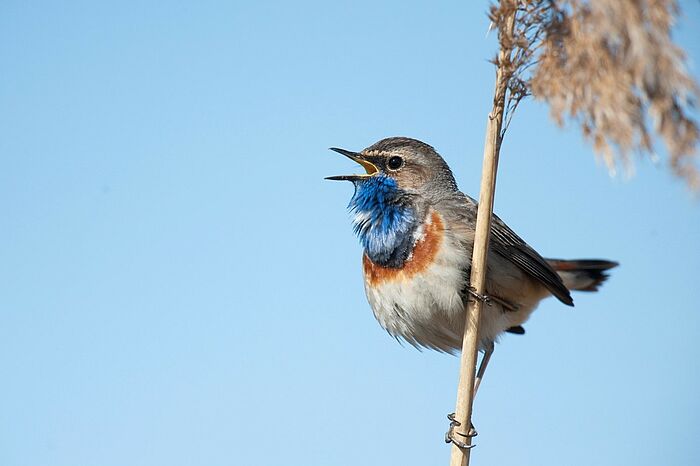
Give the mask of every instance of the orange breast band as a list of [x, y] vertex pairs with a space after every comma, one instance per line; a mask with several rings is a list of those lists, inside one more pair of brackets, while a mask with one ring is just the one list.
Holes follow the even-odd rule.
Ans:
[[385, 267], [374, 263], [366, 255], [363, 255], [363, 270], [366, 280], [370, 286], [376, 286], [385, 282], [397, 281], [410, 279], [413, 276], [426, 270], [433, 262], [440, 248], [443, 239], [444, 229], [443, 223], [440, 216], [437, 212], [433, 212], [430, 216], [430, 221], [424, 225], [424, 234], [416, 243], [411, 255], [400, 268]]

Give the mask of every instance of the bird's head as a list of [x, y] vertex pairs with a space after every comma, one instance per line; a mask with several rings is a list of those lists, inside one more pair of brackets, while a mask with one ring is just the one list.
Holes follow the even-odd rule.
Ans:
[[354, 152], [344, 149], [330, 148], [334, 151], [346, 156], [361, 165], [365, 170], [364, 174], [345, 175], [326, 177], [330, 180], [346, 180], [354, 183], [357, 188], [365, 183], [374, 184], [387, 184], [407, 195], [417, 195], [429, 198], [445, 192], [451, 192], [457, 189], [455, 181], [451, 171], [445, 161], [430, 145], [414, 139], [403, 137], [394, 137], [384, 139], [368, 147], [360, 152]]
[[331, 176], [326, 179], [351, 181], [355, 186], [355, 192], [348, 207], [353, 213], [354, 228], [370, 260], [380, 264], [398, 266], [408, 257], [417, 227], [423, 221], [430, 203], [457, 190], [453, 175], [442, 157], [430, 146], [415, 139], [397, 137], [384, 139], [359, 152], [335, 148], [331, 149], [355, 161], [365, 169], [365, 174]]

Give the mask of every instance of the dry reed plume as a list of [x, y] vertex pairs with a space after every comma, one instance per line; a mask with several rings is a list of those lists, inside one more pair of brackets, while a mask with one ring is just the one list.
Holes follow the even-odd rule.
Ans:
[[[511, 50], [505, 63], [495, 63], [508, 69], [509, 79], [505, 131], [515, 108], [522, 98], [530, 94], [549, 104], [553, 118], [561, 126], [568, 119], [579, 124], [585, 136], [613, 174], [620, 163], [629, 172], [632, 167], [631, 152], [655, 154], [652, 139], [654, 131], [664, 143], [672, 170], [686, 181], [693, 190], [700, 191], [700, 172], [698, 168], [696, 148], [700, 137], [700, 132], [689, 112], [698, 96], [698, 87], [685, 69], [685, 55], [671, 40], [671, 28], [679, 12], [675, 0], [502, 0], [491, 7], [490, 18], [498, 28], [501, 47]], [[505, 26], [506, 17], [516, 11], [516, 25], [511, 33]]]

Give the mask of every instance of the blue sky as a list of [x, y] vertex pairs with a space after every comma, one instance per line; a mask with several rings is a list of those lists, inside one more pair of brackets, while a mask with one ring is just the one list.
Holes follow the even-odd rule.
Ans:
[[[172, 2], [5, 2], [0, 7], [0, 319], [0, 464], [5, 466], [146, 465], [264, 465], [447, 464], [450, 450], [441, 440], [455, 401], [458, 358], [400, 346], [376, 324], [363, 294], [359, 248], [345, 208], [353, 190], [349, 184], [325, 182], [323, 177], [357, 169], [327, 147], [360, 149], [385, 136], [408, 135], [433, 144], [453, 168], [463, 191], [478, 193], [484, 126], [493, 84], [494, 35], [487, 37], [486, 2]], [[527, 336], [506, 336], [497, 348], [474, 410], [479, 435], [473, 464], [563, 465], [688, 465], [700, 463], [700, 420], [699, 205], [663, 165], [640, 160], [634, 179], [610, 178], [574, 129], [559, 130], [549, 121], [547, 108], [530, 101], [520, 107], [503, 146], [495, 211], [542, 254], [555, 257], [605, 257], [622, 263], [599, 294], [577, 295], [574, 310], [548, 299], [527, 324]], [[688, 52], [691, 74], [700, 76], [700, 5], [689, 1], [675, 35]]]

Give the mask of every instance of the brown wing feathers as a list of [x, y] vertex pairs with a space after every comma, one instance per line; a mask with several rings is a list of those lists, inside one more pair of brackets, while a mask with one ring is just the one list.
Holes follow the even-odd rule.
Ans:
[[494, 214], [491, 229], [491, 247], [494, 252], [509, 260], [532, 277], [538, 280], [556, 297], [565, 304], [573, 306], [573, 301], [569, 291], [564, 285], [560, 277], [544, 259], [501, 220]]

